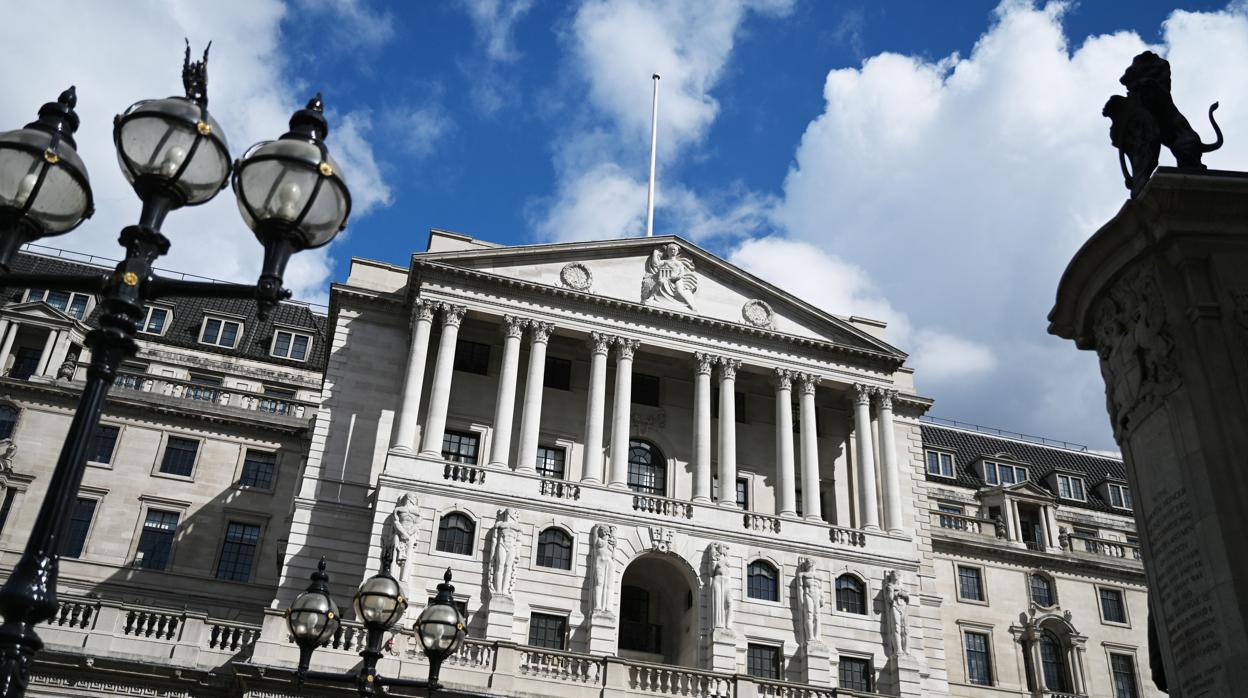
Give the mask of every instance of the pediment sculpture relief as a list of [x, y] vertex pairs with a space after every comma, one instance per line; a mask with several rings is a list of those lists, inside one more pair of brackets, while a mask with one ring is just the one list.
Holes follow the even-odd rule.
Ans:
[[644, 275], [641, 288], [641, 301], [644, 305], [696, 312], [694, 301], [698, 286], [698, 278], [694, 270], [694, 264], [692, 260], [682, 255], [679, 245], [672, 242], [654, 250], [646, 262]]

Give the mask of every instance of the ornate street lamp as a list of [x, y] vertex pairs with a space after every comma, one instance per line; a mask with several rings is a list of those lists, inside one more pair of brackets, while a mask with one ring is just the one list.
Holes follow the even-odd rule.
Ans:
[[[408, 605], [401, 586], [389, 573], [391, 558], [388, 550], [381, 558], [382, 571], [362, 583], [354, 598], [354, 608], [366, 631], [365, 647], [359, 653], [363, 660], [362, 667], [357, 671], [344, 674], [309, 670], [311, 656], [315, 649], [327, 645], [338, 628], [336, 607], [328, 594], [325, 558], [320, 561], [307, 591], [298, 596], [286, 612], [288, 628], [300, 651], [297, 679], [299, 686], [309, 679], [341, 683], [355, 683], [359, 696], [373, 696], [383, 692], [386, 686], [425, 688], [431, 694], [442, 687], [438, 679], [442, 662], [459, 648], [466, 633], [464, 622], [454, 604], [451, 572], [448, 567], [435, 598], [421, 613], [416, 623], [416, 631], [430, 665], [428, 680], [383, 677], [377, 671], [377, 665], [382, 656], [383, 636], [402, 619]], [[456, 692], [465, 695], [482, 695], [472, 693]]]
[[[232, 169], [225, 135], [207, 109], [207, 50], [202, 60], [192, 62], [188, 45], [183, 67], [184, 96], [138, 102], [114, 121], [114, 139], [123, 172], [143, 203], [139, 223], [122, 229], [119, 239], [127, 254], [111, 273], [79, 274], [10, 274], [11, 260], [23, 244], [71, 230], [94, 211], [86, 169], [74, 149], [73, 135], [79, 124], [74, 87], [40, 109], [38, 120], [23, 129], [0, 134], [0, 286], [59, 289], [100, 295], [100, 326], [85, 337], [92, 356], [84, 389], [22, 557], [0, 590], [0, 698], [23, 697], [34, 656], [43, 646], [34, 628], [55, 616], [58, 554], [83, 475], [89, 444], [98, 424], [104, 401], [121, 362], [138, 351], [135, 335], [147, 302], [163, 297], [212, 297], [256, 300], [261, 318], [291, 293], [282, 288], [282, 274], [291, 253], [328, 243], [348, 220], [349, 194], [323, 143], [326, 127], [319, 98], [291, 119], [291, 133], [309, 133], [302, 125], [315, 121], [313, 144], [326, 168], [316, 168], [325, 182], [311, 182], [306, 214], [287, 221], [280, 234], [259, 234], [266, 218], [244, 217], [266, 248], [266, 266], [257, 285], [193, 282], [157, 277], [152, 266], [171, 246], [159, 228], [170, 211], [207, 202], [226, 185]], [[287, 169], [298, 169], [306, 159], [279, 153], [273, 159]], [[246, 159], [236, 166], [240, 173], [250, 164]]]

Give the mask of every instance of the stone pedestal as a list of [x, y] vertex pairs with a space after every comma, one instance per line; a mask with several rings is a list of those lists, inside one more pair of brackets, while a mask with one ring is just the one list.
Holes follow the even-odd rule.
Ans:
[[618, 632], [616, 619], [613, 614], [601, 612], [593, 612], [590, 619], [589, 652], [593, 654], [615, 655], [617, 651]]
[[1126, 462], [1159, 639], [1171, 698], [1191, 698], [1238, 695], [1248, 683], [1248, 452], [1248, 174], [1211, 171], [1192, 174], [1161, 167], [1136, 200], [1129, 201], [1073, 258], [1060, 283], [1049, 331], [1099, 355], [1113, 430]]
[[914, 657], [908, 654], [902, 654], [894, 659], [897, 675], [897, 695], [905, 697], [913, 696], [917, 698], [924, 696], [922, 689], [922, 675], [920, 662]]
[[737, 654], [736, 649], [737, 637], [733, 631], [717, 628], [712, 630], [711, 638], [712, 660], [712, 670], [718, 672], [737, 673]]
[[514, 633], [514, 601], [511, 597], [502, 595], [490, 596], [487, 607], [486, 640], [495, 640], [512, 641]]
[[832, 686], [831, 659], [831, 652], [825, 643], [818, 641], [806, 642], [802, 652], [803, 660], [803, 677], [805, 682], [814, 686]]

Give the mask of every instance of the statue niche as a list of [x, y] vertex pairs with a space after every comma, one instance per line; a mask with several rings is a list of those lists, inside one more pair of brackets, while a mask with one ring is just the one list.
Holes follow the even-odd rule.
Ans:
[[1152, 51], [1146, 51], [1136, 56], [1119, 81], [1127, 88], [1127, 96], [1111, 95], [1101, 113], [1111, 120], [1110, 141], [1118, 150], [1121, 169], [1132, 197], [1137, 196], [1157, 166], [1161, 146], [1165, 145], [1175, 157], [1179, 168], [1203, 170], [1202, 155], [1223, 146], [1223, 135], [1213, 115], [1219, 104], [1215, 101], [1208, 110], [1208, 116], [1216, 135], [1215, 143], [1205, 144], [1174, 103], [1171, 94], [1170, 64]]
[[654, 250], [646, 261], [645, 270], [641, 288], [641, 301], [644, 305], [696, 312], [694, 300], [698, 285], [698, 278], [694, 270], [693, 260], [681, 255], [680, 246], [671, 242]]

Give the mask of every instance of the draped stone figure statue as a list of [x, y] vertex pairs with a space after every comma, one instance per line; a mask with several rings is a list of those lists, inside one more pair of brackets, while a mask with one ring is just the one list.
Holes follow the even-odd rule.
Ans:
[[397, 501], [387, 523], [391, 553], [396, 571], [394, 576], [401, 581], [407, 581], [410, 569], [411, 553], [415, 545], [415, 537], [419, 527], [418, 499], [412, 493], [403, 493]]
[[821, 625], [821, 613], [824, 602], [824, 592], [822, 580], [815, 568], [813, 560], [804, 557], [799, 560], [798, 571], [796, 576], [797, 588], [797, 602], [804, 642], [808, 643], [821, 641], [822, 630]]
[[611, 606], [611, 596], [615, 565], [614, 555], [616, 544], [615, 526], [603, 524], [596, 524], [591, 531], [592, 553], [590, 570], [591, 600], [591, 612], [612, 615]]
[[13, 471], [13, 462], [17, 453], [17, 444], [10, 438], [0, 439], [0, 473], [6, 473]]
[[711, 597], [710, 612], [711, 626], [716, 629], [732, 630], [733, 620], [733, 609], [729, 586], [728, 553], [727, 546], [722, 543], [712, 543], [710, 548], [709, 583]]
[[908, 654], [908, 629], [907, 616], [910, 597], [907, 591], [902, 587], [896, 571], [890, 571], [886, 574], [881, 597], [887, 656], [894, 657]]
[[494, 535], [489, 574], [489, 589], [492, 596], [501, 596], [510, 597], [513, 585], [516, 562], [519, 553], [521, 528], [514, 520], [515, 514], [511, 508], [500, 509], [494, 529]]
[[641, 298], [642, 304], [696, 312], [694, 300], [698, 285], [698, 278], [694, 271], [694, 262], [688, 258], [681, 256], [680, 246], [674, 243], [669, 243], [653, 251], [645, 265], [645, 274], [642, 281]]

